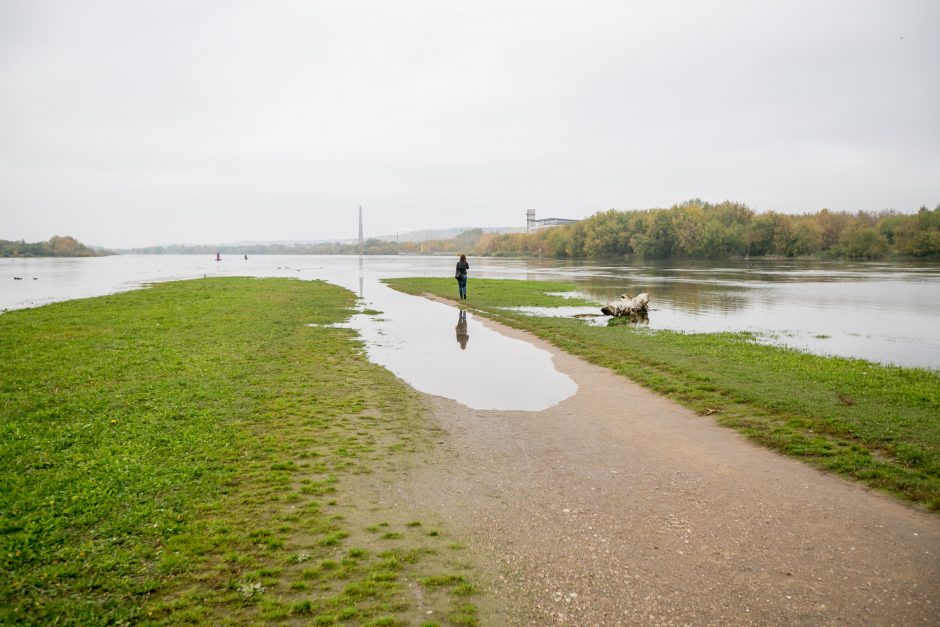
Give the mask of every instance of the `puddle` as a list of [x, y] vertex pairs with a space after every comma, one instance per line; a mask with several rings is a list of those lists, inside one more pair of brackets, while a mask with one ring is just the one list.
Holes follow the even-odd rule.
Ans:
[[358, 331], [366, 344], [366, 350], [370, 359], [388, 369], [420, 391], [453, 399], [473, 409], [539, 411], [553, 406], [576, 393], [578, 384], [555, 368], [551, 354], [526, 342], [505, 336], [484, 326], [470, 311], [397, 292], [377, 281], [367, 281], [368, 289], [367, 307], [382, 311], [381, 319], [362, 312], [353, 316], [347, 326]]

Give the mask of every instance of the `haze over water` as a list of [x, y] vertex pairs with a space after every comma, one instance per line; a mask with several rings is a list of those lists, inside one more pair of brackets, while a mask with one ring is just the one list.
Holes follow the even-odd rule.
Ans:
[[[691, 331], [752, 331], [765, 340], [820, 353], [862, 358], [877, 362], [940, 369], [940, 266], [927, 264], [779, 261], [693, 262], [669, 265], [631, 265], [560, 262], [547, 259], [471, 259], [470, 296], [475, 277], [559, 280], [575, 283], [581, 292], [600, 301], [618, 297], [621, 292], [648, 292], [652, 298], [649, 328]], [[232, 255], [217, 263], [209, 256], [124, 256], [77, 259], [0, 259], [0, 309], [14, 309], [132, 289], [148, 282], [207, 276], [278, 276], [329, 280], [362, 294], [367, 300], [378, 278], [400, 276], [452, 276], [455, 259], [448, 257], [253, 256], [246, 260]], [[452, 335], [457, 315], [447, 326]], [[456, 343], [451, 335], [441, 341]]]

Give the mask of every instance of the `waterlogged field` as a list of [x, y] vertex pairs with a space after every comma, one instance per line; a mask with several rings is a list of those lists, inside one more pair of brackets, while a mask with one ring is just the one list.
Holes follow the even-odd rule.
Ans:
[[[575, 284], [534, 281], [472, 279], [468, 299], [460, 303], [505, 324], [529, 331], [567, 351], [611, 369], [702, 413], [766, 446], [930, 508], [940, 511], [940, 372], [878, 365], [866, 361], [822, 356], [757, 343], [750, 333], [683, 333], [624, 325], [596, 326], [572, 318], [531, 316], [508, 307], [567, 307], [594, 303], [558, 295], [578, 290]], [[456, 291], [452, 279], [408, 278], [387, 280], [392, 287], [411, 294], [428, 293], [453, 300]]]
[[126, 622], [232, 624], [293, 620], [318, 624], [476, 624], [475, 589], [459, 543], [419, 512], [388, 511], [369, 501], [370, 487], [394, 477], [433, 436], [423, 422], [420, 398], [387, 371], [368, 362], [352, 330], [329, 326], [347, 319], [356, 300], [351, 292], [325, 283], [274, 279], [225, 278], [159, 284], [150, 289], [11, 312], [0, 316], [0, 584], [0, 624], [97, 624]]

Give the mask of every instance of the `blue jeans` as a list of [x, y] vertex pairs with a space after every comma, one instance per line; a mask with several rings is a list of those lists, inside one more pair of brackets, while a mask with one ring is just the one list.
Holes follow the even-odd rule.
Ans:
[[461, 277], [457, 278], [459, 293], [460, 298], [466, 298], [466, 294], [467, 276], [463, 274]]

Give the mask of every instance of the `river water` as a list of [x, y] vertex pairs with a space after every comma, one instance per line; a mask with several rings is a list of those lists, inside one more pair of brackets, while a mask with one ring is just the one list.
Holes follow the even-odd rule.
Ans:
[[[470, 294], [476, 277], [556, 280], [575, 283], [581, 293], [598, 302], [646, 291], [652, 297], [648, 328], [690, 331], [752, 331], [762, 340], [818, 353], [861, 358], [882, 363], [940, 369], [940, 264], [779, 261], [694, 262], [628, 265], [528, 259], [471, 258]], [[383, 315], [361, 324], [364, 337], [389, 320], [413, 316], [417, 300], [393, 299], [378, 279], [405, 276], [453, 276], [454, 258], [406, 256], [251, 256], [248, 260], [232, 255], [218, 262], [208, 256], [163, 255], [67, 259], [0, 259], [0, 310], [37, 306], [56, 301], [100, 295], [139, 287], [149, 282], [208, 276], [284, 276], [302, 279], [324, 279], [355, 291]], [[470, 343], [462, 349], [457, 338], [458, 310], [449, 307], [448, 344], [465, 356], [484, 343], [485, 329], [469, 315]], [[378, 351], [376, 337], [369, 341], [370, 351]], [[445, 325], [443, 312], [431, 316]], [[394, 337], [395, 330], [384, 329], [385, 338]]]

